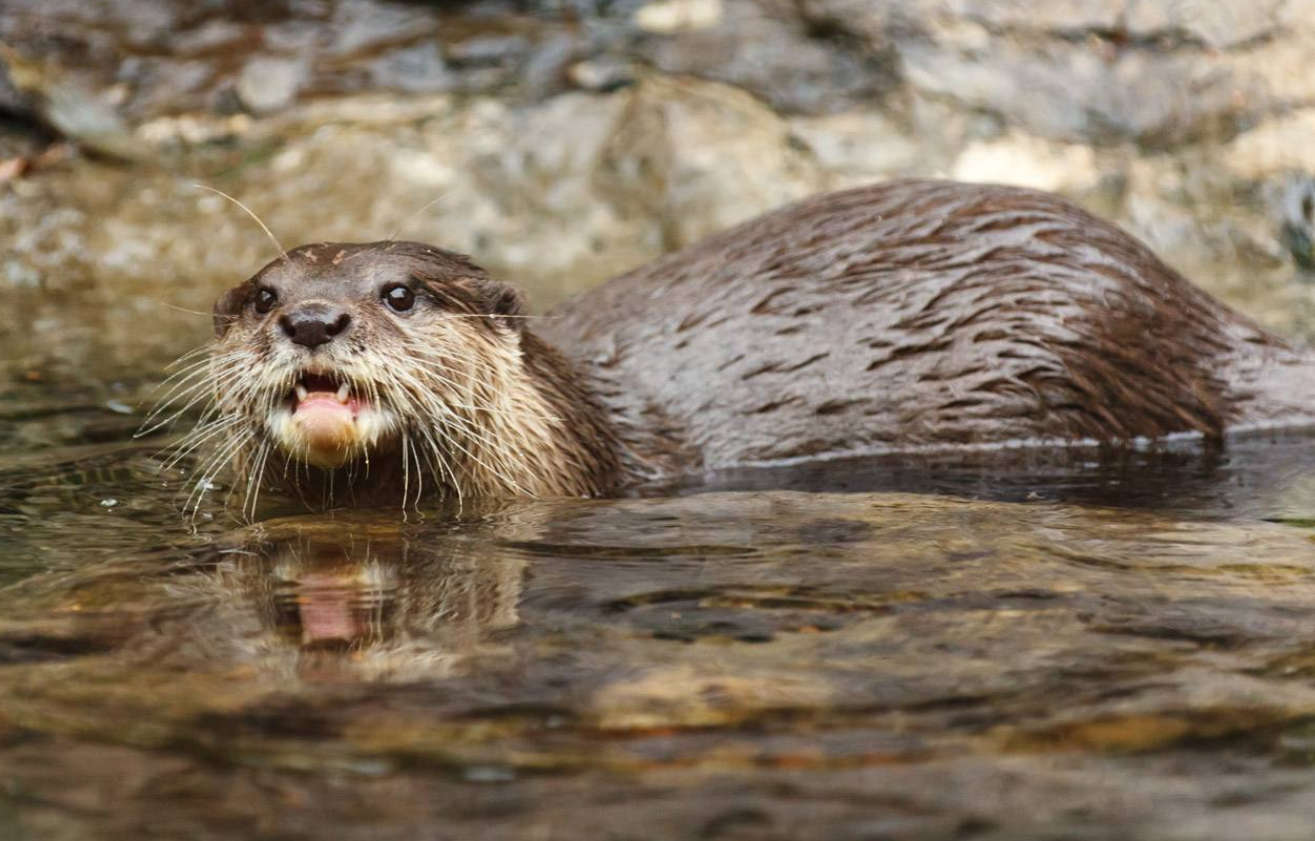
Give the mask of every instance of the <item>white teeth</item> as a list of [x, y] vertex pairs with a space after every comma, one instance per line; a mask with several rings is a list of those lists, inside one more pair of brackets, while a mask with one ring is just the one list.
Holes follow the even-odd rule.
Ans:
[[295, 387], [295, 392], [299, 401], [304, 401], [308, 396], [308, 391], [304, 385], [298, 383]]
[[336, 398], [339, 403], [346, 404], [348, 399], [349, 391], [349, 385], [344, 382], [339, 388], [336, 394]]

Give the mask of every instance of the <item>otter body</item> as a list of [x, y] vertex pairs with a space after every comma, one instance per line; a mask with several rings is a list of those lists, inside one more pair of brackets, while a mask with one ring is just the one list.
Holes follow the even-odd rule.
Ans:
[[404, 496], [418, 480], [447, 495], [594, 495], [612, 493], [640, 481], [723, 467], [907, 450], [1030, 442], [1116, 442], [1189, 433], [1215, 439], [1233, 429], [1315, 423], [1315, 355], [1290, 347], [1195, 287], [1129, 235], [1056, 196], [1016, 188], [908, 181], [819, 196], [759, 218], [635, 270], [565, 304], [544, 320], [522, 321], [518, 294], [458, 255], [413, 243], [323, 244], [293, 250], [226, 295], [216, 306], [217, 360], [248, 367], [265, 384], [236, 401], [221, 382], [213, 416], [251, 439], [231, 451], [252, 487], [291, 475], [299, 491]]
[[765, 216], [648, 264], [566, 304], [543, 326], [544, 334], [590, 372], [632, 447], [660, 463], [714, 467], [873, 452], [1024, 441], [1122, 441], [1194, 432], [1213, 438], [1236, 426], [1307, 424], [1315, 419], [1315, 363], [1192, 285], [1126, 232], [1053, 195], [1009, 187], [909, 181], [822, 195]]

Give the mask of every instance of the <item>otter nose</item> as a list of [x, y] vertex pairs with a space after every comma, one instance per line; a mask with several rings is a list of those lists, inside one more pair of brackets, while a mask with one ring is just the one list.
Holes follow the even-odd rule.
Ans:
[[344, 332], [351, 322], [350, 316], [345, 311], [322, 304], [307, 304], [281, 316], [279, 321], [281, 328], [293, 343], [313, 349], [330, 341], [336, 336]]

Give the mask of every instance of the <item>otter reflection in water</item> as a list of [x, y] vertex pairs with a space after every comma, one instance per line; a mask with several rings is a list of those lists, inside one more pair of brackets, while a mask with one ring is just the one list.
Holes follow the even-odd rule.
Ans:
[[1184, 435], [1217, 441], [1231, 431], [1308, 425], [1315, 421], [1315, 353], [1286, 345], [1195, 287], [1128, 234], [1053, 195], [1012, 188], [911, 180], [820, 196], [758, 219], [658, 260], [570, 301], [544, 321], [526, 321], [520, 295], [459, 254], [412, 242], [316, 243], [285, 253], [222, 297], [215, 308], [216, 343], [211, 357], [181, 377], [181, 398], [209, 392], [213, 402], [186, 447], [213, 446], [199, 473], [200, 489], [228, 462], [251, 503], [262, 487], [282, 488], [317, 504], [413, 501], [428, 493], [447, 498], [611, 494], [648, 481], [735, 467], [886, 453], [1013, 444], [1117, 443]]
[[488, 639], [489, 633], [517, 625], [523, 563], [511, 556], [479, 557], [462, 551], [470, 544], [431, 538], [414, 542], [397, 530], [352, 528], [333, 521], [288, 536], [261, 541], [225, 553], [212, 571], [171, 584], [175, 600], [205, 605], [205, 610], [187, 616], [169, 636], [193, 639], [182, 648], [231, 665], [303, 680], [363, 680], [404, 681], [448, 676], [472, 655], [495, 655], [501, 647]]

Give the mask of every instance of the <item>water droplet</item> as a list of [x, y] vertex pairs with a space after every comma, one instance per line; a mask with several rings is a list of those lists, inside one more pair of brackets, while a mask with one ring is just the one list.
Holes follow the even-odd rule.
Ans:
[[107, 498], [100, 501], [100, 505], [105, 508], [113, 508], [119, 505], [119, 500], [112, 498]]

